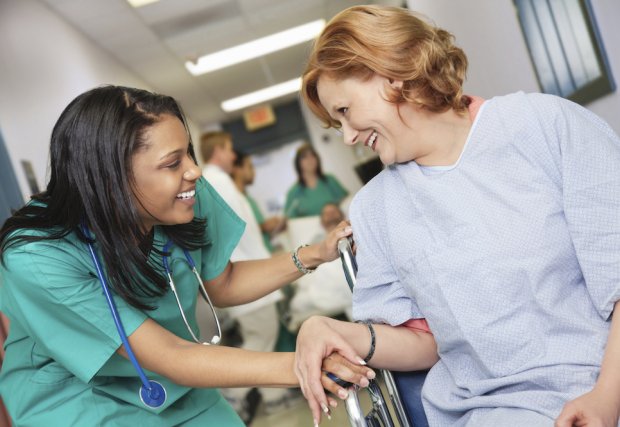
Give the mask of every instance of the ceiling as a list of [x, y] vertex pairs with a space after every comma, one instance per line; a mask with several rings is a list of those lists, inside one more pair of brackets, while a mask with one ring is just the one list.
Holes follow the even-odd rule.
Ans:
[[[226, 68], [198, 76], [192, 76], [184, 66], [185, 61], [291, 28], [321, 18], [328, 20], [342, 9], [356, 4], [373, 3], [401, 5], [403, 1], [376, 0], [372, 1], [336, 0], [163, 0], [135, 9], [124, 0], [41, 0], [53, 10], [108, 52], [155, 90], [178, 99], [187, 115], [201, 128], [232, 120], [240, 116], [243, 112], [224, 113], [219, 104], [224, 100], [298, 77], [303, 72], [311, 41]], [[274, 106], [290, 101], [298, 95], [296, 93], [271, 101]]]

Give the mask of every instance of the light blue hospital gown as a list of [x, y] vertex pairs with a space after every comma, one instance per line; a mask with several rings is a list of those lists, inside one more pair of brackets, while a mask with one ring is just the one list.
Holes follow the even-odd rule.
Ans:
[[566, 402], [592, 389], [599, 373], [614, 303], [620, 299], [620, 141], [607, 124], [589, 111], [569, 101], [549, 95], [519, 93], [487, 100], [476, 118], [460, 160], [451, 168], [423, 168], [414, 162], [388, 167], [357, 194], [349, 210], [358, 247], [359, 274], [353, 302], [353, 317], [397, 325], [411, 318], [426, 318], [438, 344], [440, 360], [429, 373], [423, 391], [423, 402], [431, 426], [532, 425], [551, 425]]

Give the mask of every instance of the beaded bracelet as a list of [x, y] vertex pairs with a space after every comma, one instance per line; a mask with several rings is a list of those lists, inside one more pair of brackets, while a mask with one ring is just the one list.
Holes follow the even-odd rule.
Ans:
[[375, 331], [373, 326], [370, 322], [364, 321], [357, 321], [354, 323], [359, 323], [364, 324], [366, 325], [370, 333], [371, 339], [370, 348], [365, 358], [363, 359], [365, 363], [368, 363], [372, 358], [374, 354], [376, 345], [376, 336]]
[[298, 253], [300, 249], [310, 245], [306, 244], [305, 245], [301, 245], [295, 249], [292, 253], [292, 259], [295, 265], [299, 272], [303, 274], [307, 274], [311, 273], [316, 270], [316, 266], [315, 268], [309, 268], [303, 265], [304, 264], [300, 261]]

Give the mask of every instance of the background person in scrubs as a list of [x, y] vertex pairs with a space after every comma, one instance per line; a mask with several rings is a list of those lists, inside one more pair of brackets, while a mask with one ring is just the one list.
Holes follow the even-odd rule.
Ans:
[[316, 42], [303, 78], [302, 93], [311, 110], [327, 125], [342, 129], [345, 144], [363, 144], [377, 153], [387, 167], [356, 195], [349, 212], [357, 246], [358, 274], [353, 299], [353, 318], [375, 324], [376, 337], [372, 346], [369, 326], [316, 317], [304, 323], [299, 334], [297, 370], [316, 417], [325, 396], [320, 381], [321, 359], [335, 348], [346, 354], [366, 354], [371, 366], [399, 370], [430, 369], [421, 394], [430, 426], [617, 426], [620, 410], [620, 318], [617, 314], [620, 284], [620, 139], [603, 120], [575, 103], [552, 95], [516, 93], [484, 100], [462, 94], [468, 59], [447, 31], [428, 24], [406, 9], [363, 5], [343, 11], [328, 24]]
[[[43, 426], [146, 425], [151, 426], [194, 425], [235, 426], [243, 423], [214, 387], [260, 386], [296, 386], [292, 353], [263, 353], [195, 343], [181, 317], [174, 295], [170, 291], [162, 268], [163, 245], [173, 242], [168, 259], [182, 305], [194, 334], [198, 333], [194, 316], [199, 291], [198, 281], [189, 268], [181, 248], [188, 249], [215, 305], [228, 306], [253, 301], [302, 275], [288, 254], [264, 260], [230, 263], [229, 258], [245, 226], [203, 178], [196, 163], [184, 116], [173, 98], [135, 89], [105, 85], [87, 92], [74, 99], [59, 117], [51, 136], [51, 175], [47, 189], [5, 222], [0, 232], [1, 268], [0, 308], [11, 322], [0, 380], [0, 390], [15, 426]], [[140, 381], [115, 328], [81, 225], [88, 227], [132, 349], [149, 379], [161, 383], [167, 391], [166, 403], [153, 410], [139, 400]], [[323, 242], [298, 251], [299, 261], [308, 269], [337, 257], [336, 239], [351, 232], [343, 225]], [[369, 369], [350, 364], [345, 368], [357, 382], [366, 383], [361, 374], [373, 375]]]
[[287, 193], [284, 210], [284, 215], [289, 218], [296, 218], [300, 217], [320, 215], [322, 207], [328, 203], [340, 203], [349, 193], [333, 175], [323, 173], [319, 156], [310, 144], [304, 144], [298, 148], [295, 156], [294, 163], [295, 169], [299, 180], [291, 187]]

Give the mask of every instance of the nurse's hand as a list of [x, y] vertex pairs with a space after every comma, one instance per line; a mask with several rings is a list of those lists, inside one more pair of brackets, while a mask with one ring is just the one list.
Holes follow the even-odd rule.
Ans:
[[320, 258], [325, 262], [333, 261], [339, 257], [338, 246], [338, 242], [341, 238], [351, 236], [352, 234], [352, 229], [349, 221], [343, 221], [331, 231], [327, 235], [323, 241], [319, 245], [319, 250]]
[[617, 397], [610, 393], [601, 391], [595, 388], [591, 391], [567, 403], [558, 417], [555, 422], [555, 427], [589, 426], [604, 427], [617, 427], [620, 416], [620, 408], [617, 402]]
[[[333, 329], [329, 324], [333, 319], [318, 316], [314, 316], [304, 322], [298, 334], [294, 369], [304, 395], [308, 402], [316, 424], [320, 421], [322, 413], [329, 414], [328, 404], [335, 404], [334, 400], [328, 400], [324, 388], [337, 395], [341, 396], [343, 389], [326, 376], [325, 371], [331, 372], [341, 378], [363, 387], [368, 386], [368, 378], [374, 378], [375, 374], [370, 368], [365, 367], [362, 359], [338, 332]], [[338, 354], [342, 357], [336, 357], [333, 353]]]

